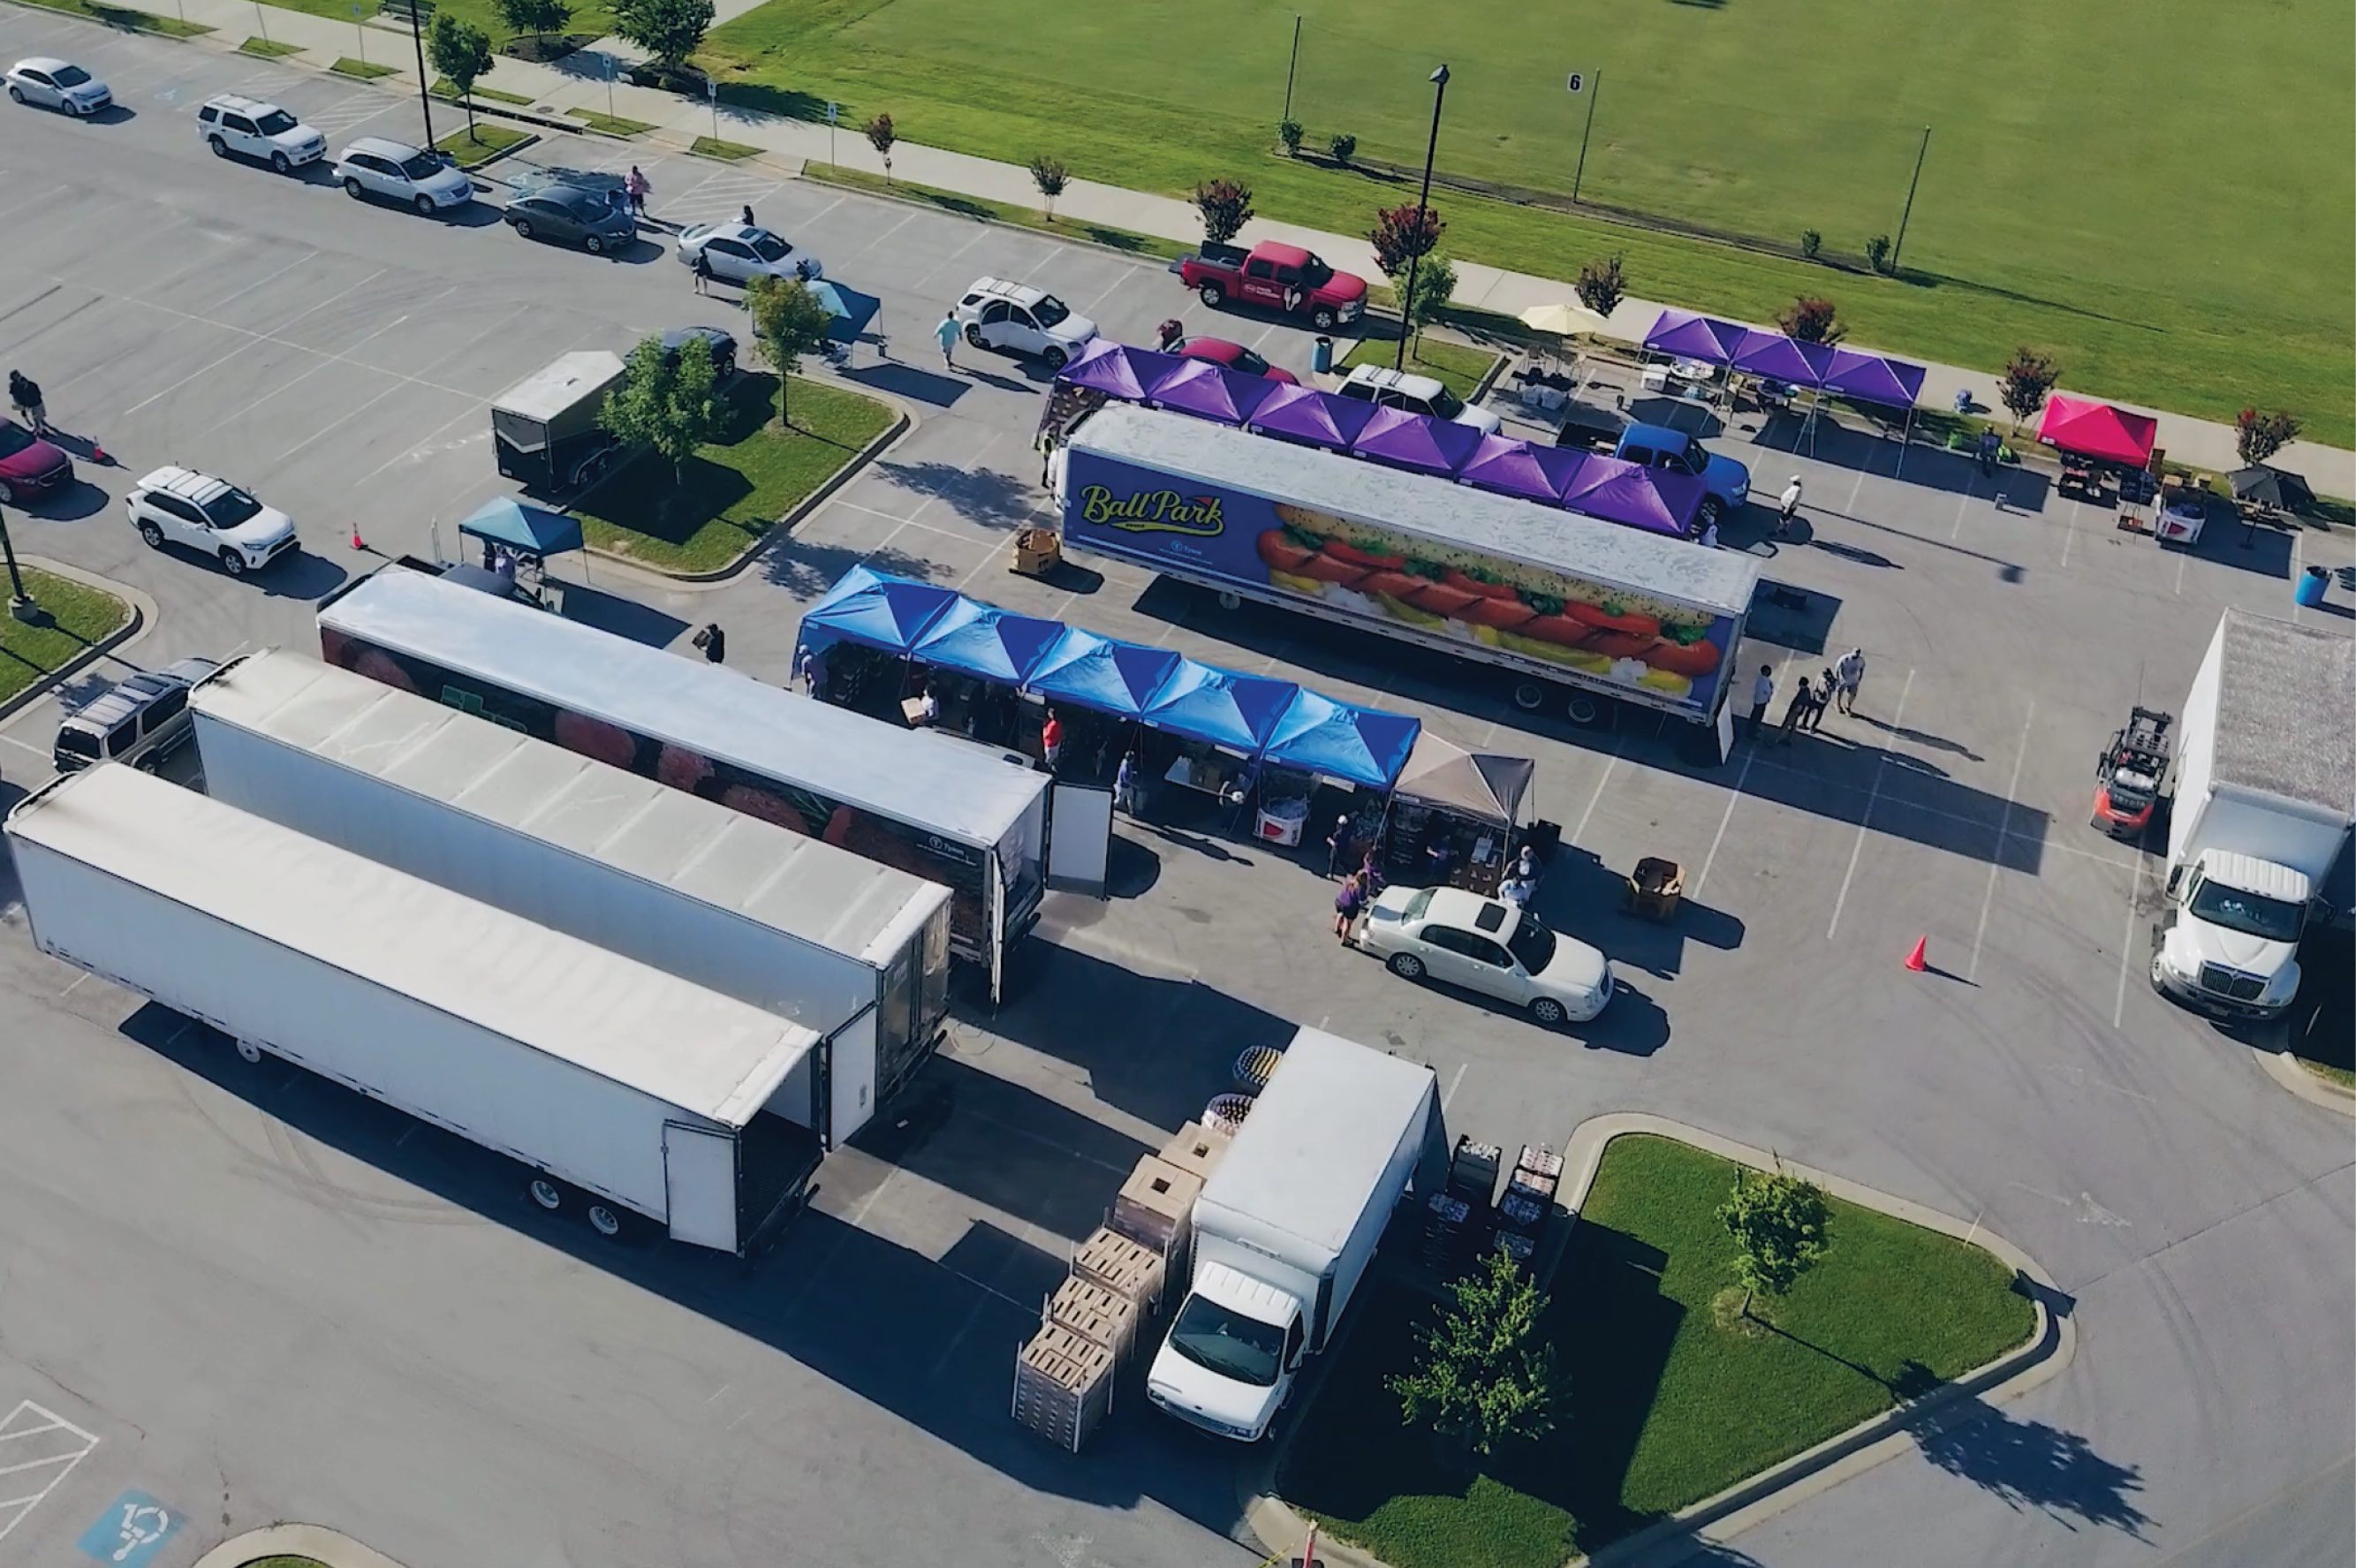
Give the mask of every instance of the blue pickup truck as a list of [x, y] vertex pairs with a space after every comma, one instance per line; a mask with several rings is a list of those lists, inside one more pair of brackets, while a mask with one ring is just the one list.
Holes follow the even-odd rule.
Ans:
[[1704, 504], [1703, 521], [1717, 521], [1721, 514], [1740, 509], [1747, 502], [1751, 477], [1745, 464], [1709, 452], [1690, 434], [1665, 426], [1634, 423], [1622, 432], [1612, 455], [1623, 460], [1700, 477], [1709, 496]]

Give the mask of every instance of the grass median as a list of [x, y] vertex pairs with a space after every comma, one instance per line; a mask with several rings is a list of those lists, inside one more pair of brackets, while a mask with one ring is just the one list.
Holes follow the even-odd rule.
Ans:
[[[1405, 371], [1436, 378], [1461, 400], [1468, 401], [1501, 357], [1489, 350], [1430, 337], [1427, 332], [1409, 343], [1405, 359]], [[1363, 338], [1355, 343], [1337, 367], [1342, 371], [1362, 365], [1391, 369], [1398, 353], [1397, 338]]]
[[340, 57], [328, 69], [333, 73], [361, 81], [372, 81], [399, 73], [396, 68], [348, 57]]
[[1689, 1505], [1995, 1359], [2029, 1337], [2034, 1311], [2008, 1270], [1984, 1251], [1879, 1213], [1835, 1200], [1829, 1250], [1783, 1301], [1753, 1309], [1769, 1326], [1747, 1324], [1728, 1310], [1734, 1249], [1715, 1212], [1734, 1184], [1733, 1163], [1663, 1137], [1626, 1136], [1609, 1144], [1554, 1286], [1546, 1326], [1569, 1382], [1569, 1407], [1557, 1433], [1470, 1476], [1450, 1476], [1425, 1434], [1405, 1430], [1383, 1380], [1410, 1364], [1417, 1326], [1432, 1309], [1397, 1285], [1367, 1301], [1292, 1445], [1278, 1487], [1283, 1498], [1398, 1568], [1552, 1568]]
[[241, 46], [238, 52], [264, 59], [281, 59], [301, 53], [302, 47], [262, 37], [248, 37]]
[[868, 191], [929, 205], [957, 216], [1020, 227], [1068, 239], [1081, 240], [1136, 254], [1171, 260], [1194, 253], [1196, 247], [1115, 227], [1064, 217], [1050, 221], [1042, 210], [1015, 204], [971, 197], [900, 180], [888, 182], [880, 176], [839, 166], [809, 164], [803, 169], [804, 178], [858, 190]]
[[[131, 607], [125, 601], [105, 591], [27, 567], [21, 572], [26, 592], [44, 612], [39, 624], [27, 624], [0, 607], [0, 702], [48, 681], [56, 672], [95, 643], [114, 633], [131, 618]], [[8, 593], [5, 576], [0, 574], [0, 598]]]
[[725, 391], [727, 414], [720, 437], [698, 449], [677, 476], [658, 456], [643, 456], [591, 492], [577, 509], [588, 543], [672, 573], [702, 574], [725, 570], [756, 546], [780, 518], [823, 486], [895, 422], [894, 411], [873, 398], [798, 376], [787, 392], [792, 426], [782, 430], [776, 423], [777, 382], [773, 373], [742, 371]]
[[531, 134], [478, 121], [472, 129], [463, 129], [443, 137], [435, 145], [437, 149], [449, 155], [461, 170], [472, 169], [531, 139]]
[[87, 18], [121, 29], [180, 38], [198, 37], [215, 31], [211, 27], [134, 8], [106, 4], [99, 0], [23, 0], [26, 4], [65, 14]]

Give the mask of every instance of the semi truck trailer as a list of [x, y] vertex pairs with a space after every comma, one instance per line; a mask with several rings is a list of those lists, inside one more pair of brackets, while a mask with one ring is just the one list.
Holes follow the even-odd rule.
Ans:
[[809, 1059], [820, 1042], [807, 1027], [132, 768], [104, 764], [56, 780], [19, 803], [5, 822], [29, 928], [39, 950], [221, 1032], [249, 1062], [275, 1055], [518, 1163], [535, 1203], [575, 1209], [609, 1236], [638, 1215], [680, 1241], [742, 1254], [792, 1211], [819, 1157]]

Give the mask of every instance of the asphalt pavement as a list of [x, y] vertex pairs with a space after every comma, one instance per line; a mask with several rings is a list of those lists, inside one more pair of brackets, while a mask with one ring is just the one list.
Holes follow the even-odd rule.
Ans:
[[[1763, 1563], [2348, 1561], [2356, 1380], [2356, 1132], [2282, 1092], [2239, 1039], [2161, 1003], [2142, 978], [2155, 863], [2084, 826], [2094, 754], [2134, 701], [2178, 702], [2224, 605], [2286, 615], [2300, 565], [2350, 566], [2350, 535], [2215, 532], [2195, 552], [2162, 552], [2024, 472], [1990, 483], [1944, 455], [1834, 430], [1797, 454], [1788, 423], [1719, 433], [1767, 493], [1803, 474], [1810, 500], [1800, 537], [1777, 547], [1754, 511], [1727, 531], [1806, 603], [1762, 617], [1742, 657], [1791, 679], [1859, 644], [1870, 661], [1857, 718], [1698, 770], [1646, 724], [1599, 733], [1519, 713], [1473, 673], [1269, 612], [1237, 611], [1117, 565], [1038, 584], [1003, 570], [1009, 534], [1044, 507], [1031, 445], [1043, 373], [990, 355], [943, 367], [928, 329], [973, 276], [1036, 282], [1131, 342], [1170, 315], [1305, 370], [1309, 337], [1286, 324], [1205, 311], [1158, 264], [714, 163], [560, 135], [498, 166], [645, 166], [667, 222], [755, 211], [885, 306], [844, 373], [910, 410], [910, 434], [736, 580], [694, 592], [587, 567], [649, 641], [719, 619], [735, 664], [782, 680], [801, 608], [855, 561], [1420, 716], [1440, 734], [1537, 760], [1537, 811], [1565, 832], [1540, 908], [1624, 964], [1633, 985], [1595, 1025], [1551, 1034], [1465, 997], [1408, 986], [1333, 942], [1318, 868], [1173, 810], [1121, 829], [1109, 901], [1057, 896], [1002, 1011], [969, 1006], [901, 1125], [830, 1165], [814, 1214], [751, 1276], [681, 1248], [613, 1249], [530, 1211], [490, 1162], [279, 1065], [249, 1070], [201, 1032], [33, 953], [12, 908], [0, 949], [0, 1417], [24, 1401], [95, 1441], [0, 1527], [0, 1565], [57, 1560], [116, 1494], [136, 1487], [188, 1517], [155, 1562], [180, 1568], [227, 1530], [292, 1517], [336, 1524], [410, 1563], [1052, 1563], [1073, 1568], [1241, 1563], [1238, 1455], [1122, 1405], [1103, 1444], [1076, 1461], [1038, 1446], [1004, 1417], [1010, 1360], [1069, 1243], [1092, 1227], [1136, 1153], [1200, 1110], [1239, 1047], [1312, 1023], [1431, 1062], [1456, 1127], [1500, 1144], [1553, 1143], [1601, 1111], [1645, 1110], [1710, 1128], [1982, 1223], [2037, 1256], [2070, 1295], [2080, 1347], [2068, 1372], [1933, 1452], [1886, 1464], [1750, 1532], [1737, 1544]], [[487, 401], [554, 355], [701, 320], [743, 328], [730, 294], [701, 299], [660, 245], [609, 261], [519, 241], [487, 211], [449, 221], [352, 202], [329, 183], [212, 159], [187, 115], [212, 91], [260, 92], [345, 135], [413, 134], [416, 103], [290, 68], [0, 9], [0, 54], [67, 53], [113, 81], [123, 110], [90, 123], [0, 113], [0, 173], [17, 217], [0, 255], [0, 358], [43, 381], [53, 422], [112, 457], [52, 508], [8, 517], [19, 547], [136, 584], [160, 606], [157, 626], [80, 685], [186, 654], [309, 642], [312, 601], [384, 556], [450, 544], [454, 521], [495, 493]], [[296, 517], [305, 553], [248, 581], [138, 543], [119, 507], [127, 478], [175, 460], [225, 474]], [[1645, 854], [1687, 865], [1686, 918], [1661, 929], [1617, 913], [1616, 879]], [[53, 703], [0, 726], [0, 800], [43, 778]], [[1933, 972], [1899, 967], [1925, 935]]]

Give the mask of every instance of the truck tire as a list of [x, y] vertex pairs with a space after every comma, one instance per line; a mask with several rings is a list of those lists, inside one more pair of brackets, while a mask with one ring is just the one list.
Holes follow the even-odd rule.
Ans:
[[624, 1222], [618, 1211], [605, 1203], [591, 1202], [586, 1208], [586, 1217], [592, 1228], [606, 1239], [618, 1238], [624, 1230]]
[[1545, 683], [1533, 680], [1515, 682], [1511, 691], [1511, 698], [1515, 707], [1523, 712], [1537, 712], [1542, 709], [1545, 703], [1548, 689]]
[[552, 1213], [562, 1208], [563, 1201], [563, 1190], [555, 1181], [544, 1176], [536, 1176], [528, 1183], [528, 1194], [536, 1206]]
[[1233, 591], [1220, 591], [1215, 597], [1219, 609], [1231, 612], [1239, 609], [1242, 603], [1240, 596]]
[[1613, 705], [1610, 699], [1574, 690], [1569, 696], [1566, 704], [1566, 715], [1573, 725], [1583, 728], [1604, 726], [1612, 721]]
[[235, 1049], [241, 1059], [251, 1065], [259, 1063], [262, 1060], [263, 1053], [260, 1047], [252, 1041], [246, 1039], [240, 1039], [235, 1042]]
[[1206, 280], [1198, 285], [1198, 296], [1205, 306], [1215, 309], [1223, 306], [1226, 296], [1226, 290], [1222, 285], [1215, 281]]
[[1319, 306], [1312, 311], [1312, 324], [1319, 332], [1332, 332], [1339, 323], [1336, 312], [1330, 306]]
[[2169, 994], [2161, 978], [2160, 954], [2155, 952], [2148, 972], [2148, 979], [2155, 993], [2166, 998]]

